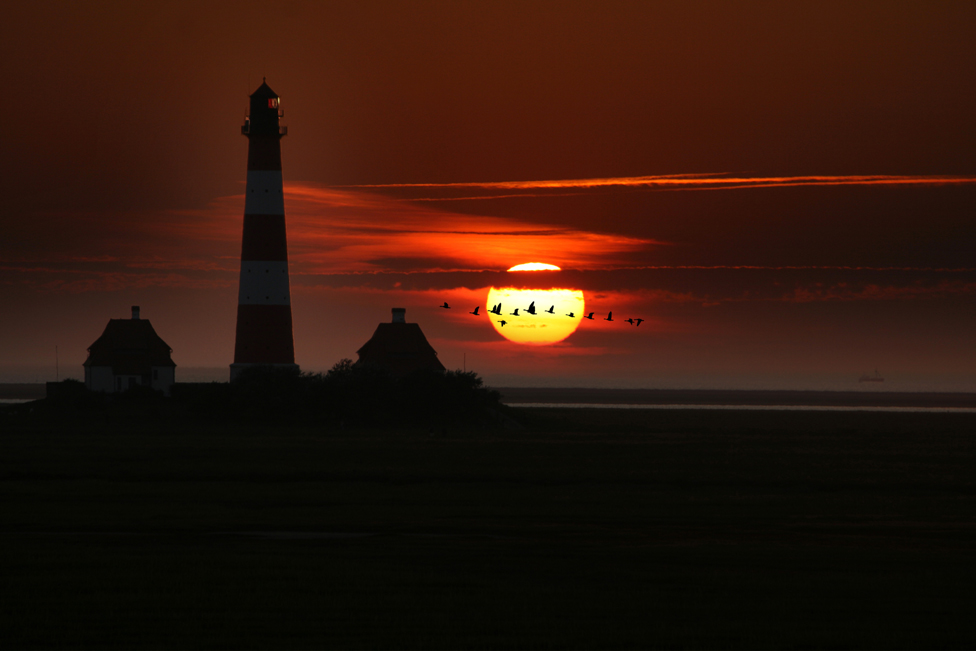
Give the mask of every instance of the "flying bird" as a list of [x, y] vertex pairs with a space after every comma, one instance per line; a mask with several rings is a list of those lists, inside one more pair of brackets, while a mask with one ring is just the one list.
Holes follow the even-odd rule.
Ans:
[[553, 305], [547, 310], [544, 311], [551, 314], [554, 314], [554, 305]]
[[513, 316], [520, 316], [519, 313], [519, 308], [516, 308], [514, 312], [510, 314]]
[[445, 301], [443, 305], [439, 306], [440, 307], [446, 309], [450, 309], [450, 307], [446, 301]]
[[476, 306], [473, 311], [468, 314], [471, 314], [477, 316], [479, 315], [479, 312], [480, 306]]
[[612, 311], [608, 313], [608, 318], [607, 316], [604, 320], [613, 322], [612, 315]]
[[594, 316], [594, 312], [590, 312], [589, 315], [584, 315], [583, 318], [593, 320]]
[[575, 318], [574, 312], [570, 312], [570, 313], [565, 316], [572, 318]]
[[639, 326], [642, 321], [643, 323], [644, 319], [640, 318], [637, 318], [636, 321], [636, 326]]
[[630, 319], [626, 319], [625, 322], [630, 323], [628, 324], [634, 325], [634, 319], [632, 318], [628, 318]]
[[529, 307], [528, 307], [526, 311], [527, 313], [532, 315], [536, 315], [535, 301], [532, 301]]
[[501, 327], [503, 327], [505, 326], [507, 322], [503, 320], [496, 321], [501, 324]]
[[497, 315], [501, 315], [501, 303], [499, 303], [490, 310], [491, 313]]

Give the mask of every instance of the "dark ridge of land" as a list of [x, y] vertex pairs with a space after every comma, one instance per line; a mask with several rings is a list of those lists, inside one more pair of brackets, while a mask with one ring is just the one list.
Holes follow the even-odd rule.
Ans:
[[[940, 392], [936, 393], [900, 392], [763, 390], [629, 389], [548, 388], [526, 387], [495, 388], [502, 394], [502, 402], [507, 404], [530, 403], [687, 405], [795, 406], [850, 406], [883, 407], [976, 408], [976, 393], [958, 393]], [[0, 399], [39, 399], [45, 397], [45, 384], [19, 383], [0, 383]]]
[[45, 398], [46, 385], [42, 383], [0, 383], [0, 399], [23, 399], [28, 400]]
[[686, 405], [779, 406], [889, 407], [976, 408], [976, 393], [861, 392], [772, 390], [704, 390], [626, 389], [548, 388], [506, 388], [496, 388], [502, 395], [502, 402], [506, 404], [528, 403]]
[[533, 648], [967, 649], [976, 645], [976, 471], [976, 413], [769, 412], [682, 410], [518, 409], [525, 430], [455, 430], [433, 437], [427, 429], [338, 430], [253, 423], [205, 424], [177, 419], [51, 421], [26, 408], [0, 408], [0, 628], [4, 647], [25, 649], [290, 648], [516, 649]]

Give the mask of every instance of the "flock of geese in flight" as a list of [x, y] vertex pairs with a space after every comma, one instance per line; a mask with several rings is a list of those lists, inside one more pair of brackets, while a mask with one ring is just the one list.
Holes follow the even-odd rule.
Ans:
[[[500, 316], [504, 316], [502, 312], [502, 304], [499, 303], [490, 309], [489, 313]], [[537, 314], [534, 300], [526, 310], [524, 310], [525, 314], [536, 316]], [[629, 318], [622, 321], [638, 326], [645, 320], [641, 318]], [[481, 306], [476, 306], [473, 311], [468, 313], [476, 316], [480, 316], [479, 311]], [[594, 320], [595, 311], [581, 317], [585, 319]], [[519, 313], [520, 308], [516, 308], [509, 316], [522, 317]], [[601, 320], [613, 322], [612, 311], [610, 311], [607, 317]], [[547, 310], [543, 310], [544, 313], [554, 314], [554, 304]], [[446, 301], [438, 307], [445, 309], [452, 309]], [[503, 327], [509, 322], [502, 319], [497, 321]], [[572, 311], [564, 316], [572, 318], [577, 318]]]

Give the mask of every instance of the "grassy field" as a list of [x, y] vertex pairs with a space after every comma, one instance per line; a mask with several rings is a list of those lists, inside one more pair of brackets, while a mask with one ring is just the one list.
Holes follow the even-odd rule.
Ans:
[[970, 648], [976, 643], [976, 414], [540, 410], [512, 411], [527, 427], [521, 430], [427, 431], [330, 431], [188, 424], [177, 418], [63, 421], [28, 417], [0, 417], [0, 645], [8, 648]]

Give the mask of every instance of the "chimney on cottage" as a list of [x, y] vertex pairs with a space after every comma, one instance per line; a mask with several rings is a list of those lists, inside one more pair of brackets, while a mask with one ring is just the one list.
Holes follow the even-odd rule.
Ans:
[[392, 308], [392, 323], [405, 323], [405, 308]]
[[140, 307], [138, 306], [132, 306], [131, 310], [132, 316], [132, 320], [139, 320], [140, 318]]

